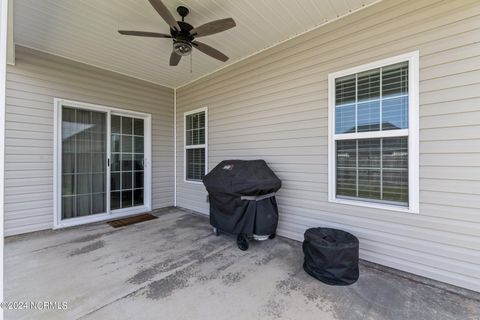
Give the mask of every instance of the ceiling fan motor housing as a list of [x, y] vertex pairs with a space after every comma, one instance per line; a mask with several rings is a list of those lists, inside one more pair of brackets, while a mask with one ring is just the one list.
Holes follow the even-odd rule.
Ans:
[[192, 50], [192, 46], [191, 42], [195, 38], [189, 33], [194, 27], [189, 24], [182, 21], [178, 21], [179, 26], [182, 29], [178, 31], [174, 29], [171, 29], [171, 34], [174, 40], [173, 43], [173, 49], [175, 53], [182, 56], [186, 56], [190, 54]]
[[193, 28], [193, 26], [188, 23], [181, 21], [177, 21], [178, 25], [180, 26], [181, 30], [177, 30], [172, 28], [170, 30], [171, 36], [174, 38], [183, 38], [181, 39], [192, 41], [194, 37], [190, 35], [190, 32]]

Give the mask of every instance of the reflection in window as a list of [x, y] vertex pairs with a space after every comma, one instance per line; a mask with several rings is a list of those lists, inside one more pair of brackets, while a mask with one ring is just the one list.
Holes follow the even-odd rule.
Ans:
[[[336, 188], [336, 198], [343, 198], [367, 199], [371, 201], [385, 202], [404, 206], [408, 205], [409, 198], [408, 189], [408, 133], [401, 129], [408, 129], [409, 90], [408, 92], [408, 61], [367, 71], [335, 79], [335, 108]], [[391, 137], [383, 136], [383, 131], [392, 133], [391, 130], [398, 130], [398, 136]], [[369, 132], [377, 134], [375, 138], [364, 135]], [[347, 138], [344, 134], [350, 134]]]

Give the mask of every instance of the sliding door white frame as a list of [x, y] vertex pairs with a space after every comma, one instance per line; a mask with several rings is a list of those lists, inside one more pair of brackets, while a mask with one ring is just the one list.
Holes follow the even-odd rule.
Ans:
[[[107, 220], [131, 215], [147, 211], [151, 211], [152, 207], [151, 201], [152, 197], [151, 142], [151, 114], [126, 110], [104, 106], [56, 98], [54, 100], [54, 194], [54, 212], [53, 223], [54, 229]], [[62, 109], [63, 105], [81, 109], [107, 113], [107, 148], [106, 153], [109, 160], [111, 156], [111, 115], [121, 115], [144, 119], [144, 205], [129, 208], [110, 210], [110, 170], [111, 161], [108, 160], [110, 165], [106, 165], [106, 212], [82, 217], [71, 218], [62, 220], [61, 215], [62, 201], [61, 197], [62, 181]]]

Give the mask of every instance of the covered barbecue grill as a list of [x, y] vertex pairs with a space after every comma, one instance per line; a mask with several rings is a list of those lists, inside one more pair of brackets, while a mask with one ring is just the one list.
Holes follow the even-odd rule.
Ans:
[[210, 222], [216, 234], [222, 231], [226, 233], [237, 235], [237, 243], [240, 249], [248, 250], [248, 238], [253, 238], [259, 240], [263, 240], [274, 237], [278, 222], [278, 211], [275, 194], [281, 187], [281, 181], [263, 160], [246, 161], [242, 160], [225, 160], [220, 163], [203, 178], [203, 182], [209, 194], [210, 210]]

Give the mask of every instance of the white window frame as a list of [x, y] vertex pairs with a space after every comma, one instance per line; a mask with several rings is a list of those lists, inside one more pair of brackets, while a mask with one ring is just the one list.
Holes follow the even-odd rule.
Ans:
[[[152, 155], [151, 148], [152, 144], [151, 140], [152, 134], [151, 114], [110, 107], [58, 98], [54, 98], [54, 175], [53, 179], [54, 195], [54, 206], [53, 229], [57, 229], [117, 218], [129, 216], [152, 210], [152, 170], [151, 159]], [[61, 195], [62, 177], [61, 173], [62, 167], [62, 107], [65, 105], [71, 107], [87, 110], [105, 112], [107, 119], [107, 133], [106, 147], [107, 159], [110, 159], [111, 147], [110, 149], [111, 140], [110, 123], [111, 115], [119, 115], [130, 116], [144, 119], [144, 205], [135, 207], [110, 210], [110, 166], [107, 166], [107, 182], [106, 190], [108, 194], [106, 198], [106, 212], [82, 217], [71, 218], [63, 220], [61, 218]]]
[[[412, 52], [381, 60], [329, 74], [328, 79], [328, 113], [329, 119], [328, 128], [328, 202], [351, 205], [404, 212], [413, 213], [419, 213], [419, 51]], [[408, 207], [399, 206], [375, 202], [364, 199], [360, 200], [336, 198], [336, 164], [335, 141], [342, 139], [358, 139], [388, 137], [393, 137], [395, 136], [408, 136], [409, 160], [409, 184], [408, 188], [409, 192], [409, 198]], [[395, 64], [408, 61], [409, 73], [409, 107], [408, 111], [409, 121], [408, 129], [392, 130], [380, 132], [379, 131], [355, 133], [339, 134], [335, 134], [335, 80], [338, 78], [378, 68]]]
[[[205, 150], [205, 176], [208, 172], [208, 107], [204, 107], [193, 110], [184, 113], [184, 124], [183, 128], [184, 146], [184, 171], [183, 169], [184, 182], [188, 183], [197, 184], [203, 184], [203, 181], [187, 179], [187, 170], [186, 155], [187, 149], [191, 149], [204, 148]], [[199, 145], [195, 145], [187, 146], [186, 141], [186, 120], [187, 116], [204, 111], [205, 115], [205, 144]]]

